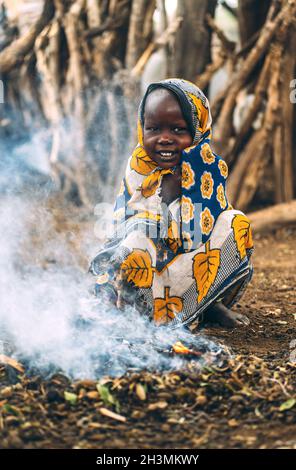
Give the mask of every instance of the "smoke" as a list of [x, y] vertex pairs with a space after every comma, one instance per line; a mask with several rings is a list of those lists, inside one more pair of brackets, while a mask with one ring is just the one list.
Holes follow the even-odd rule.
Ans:
[[[94, 219], [81, 217], [79, 211], [66, 215], [66, 206], [58, 206], [53, 185], [47, 173], [46, 162], [47, 150], [43, 134], [15, 147], [5, 147], [0, 172], [0, 341], [9, 343], [13, 350], [12, 355], [28, 367], [46, 375], [59, 370], [73, 378], [95, 378], [104, 375], [121, 375], [130, 370], [161, 370], [178, 369], [184, 366], [184, 359], [167, 353], [173, 343], [180, 341], [206, 353], [199, 363], [204, 364], [220, 355], [221, 348], [207, 339], [193, 336], [181, 329], [173, 331], [166, 328], [157, 328], [131, 308], [121, 312], [95, 298], [92, 291], [93, 279], [87, 272], [88, 263], [100, 248], [94, 236]], [[38, 166], [34, 165], [37, 156]]]

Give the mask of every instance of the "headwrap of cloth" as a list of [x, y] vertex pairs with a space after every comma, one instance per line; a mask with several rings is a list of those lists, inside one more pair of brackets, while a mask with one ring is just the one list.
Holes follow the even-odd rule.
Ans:
[[141, 220], [141, 224], [146, 223], [146, 225], [163, 222], [163, 212], [161, 208], [161, 182], [163, 175], [174, 172], [174, 169], [162, 169], [150, 158], [144, 147], [143, 136], [145, 104], [148, 94], [159, 88], [164, 88], [172, 92], [178, 101], [192, 136], [193, 141], [191, 146], [182, 152], [181, 161], [181, 186], [180, 215], [173, 221], [173, 225], [169, 223], [167, 239], [175, 254], [190, 251], [207, 242], [211, 235], [217, 219], [221, 213], [229, 207], [225, 191], [225, 186], [228, 170], [226, 163], [217, 155], [213, 152], [210, 146], [212, 119], [208, 100], [200, 89], [192, 83], [182, 79], [173, 78], [150, 84], [139, 106], [138, 119], [138, 144], [128, 162], [126, 170], [115, 205], [114, 216], [117, 226], [117, 234], [123, 233], [122, 227], [134, 227]]

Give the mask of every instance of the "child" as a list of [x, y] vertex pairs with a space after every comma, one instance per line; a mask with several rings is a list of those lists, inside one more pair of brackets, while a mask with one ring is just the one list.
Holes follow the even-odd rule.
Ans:
[[211, 117], [208, 100], [197, 86], [187, 81], [179, 79], [170, 79], [149, 85], [139, 108], [138, 133], [139, 143], [129, 160], [116, 203], [114, 213], [116, 228], [113, 238], [106, 243], [103, 249], [92, 262], [90, 271], [97, 276], [96, 290], [98, 295], [106, 294], [121, 308], [127, 303], [150, 316], [158, 325], [169, 324], [174, 327], [183, 324], [189, 324], [205, 315], [208, 321], [214, 321], [226, 326], [248, 325], [249, 320], [243, 315], [232, 312], [230, 308], [242, 293], [252, 274], [250, 259], [253, 245], [249, 221], [243, 213], [232, 209], [227, 200], [225, 192], [225, 183], [228, 171], [226, 163], [211, 150]]

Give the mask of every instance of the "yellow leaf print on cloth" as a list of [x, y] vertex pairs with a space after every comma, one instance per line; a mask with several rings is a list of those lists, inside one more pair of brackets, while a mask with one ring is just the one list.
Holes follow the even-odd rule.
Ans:
[[238, 251], [240, 255], [241, 261], [246, 255], [246, 249], [252, 248], [253, 246], [252, 234], [250, 226], [250, 222], [248, 218], [244, 215], [237, 214], [239, 215], [235, 215], [232, 221], [232, 226], [234, 234], [234, 237]]
[[139, 146], [134, 151], [131, 158], [130, 165], [131, 169], [142, 175], [147, 175], [157, 167], [157, 163], [155, 162], [151, 159], [143, 148]]
[[220, 183], [217, 188], [217, 193], [216, 197], [219, 203], [221, 208], [224, 209], [226, 208], [227, 203], [225, 195], [224, 188], [222, 184], [223, 183]]
[[169, 226], [168, 231], [168, 237], [166, 238], [166, 242], [167, 244], [174, 253], [176, 253], [179, 247], [182, 246], [182, 242], [179, 235], [178, 225], [176, 221], [172, 220]]
[[200, 222], [201, 230], [202, 234], [208, 235], [211, 231], [213, 227], [214, 223], [214, 218], [211, 213], [210, 209], [206, 207], [201, 213], [200, 218]]
[[190, 163], [186, 162], [183, 162], [182, 167], [182, 187], [188, 190], [189, 189], [195, 184], [195, 176], [194, 172], [191, 167]]
[[121, 271], [123, 278], [129, 282], [133, 282], [136, 287], [143, 288], [147, 288], [151, 287], [155, 268], [152, 267], [152, 260], [150, 255], [148, 251], [140, 249], [134, 249], [121, 264]]
[[207, 294], [210, 288], [215, 281], [220, 264], [220, 249], [214, 249], [210, 250], [210, 240], [206, 244], [206, 253], [198, 253], [193, 259], [193, 272], [197, 287], [198, 293], [198, 302], [200, 302]]
[[181, 213], [182, 221], [186, 223], [188, 223], [193, 219], [194, 215], [194, 206], [191, 199], [189, 197], [183, 196], [182, 195], [181, 204]]
[[183, 302], [182, 298], [175, 296], [169, 296], [170, 287], [165, 287], [165, 298], [155, 298], [154, 303], [154, 319], [155, 323], [159, 326], [168, 323], [175, 318], [177, 313], [181, 312], [183, 308]]
[[220, 159], [218, 165], [220, 172], [221, 176], [222, 176], [226, 179], [228, 175], [228, 167], [225, 161], [224, 161]]
[[215, 157], [213, 153], [209, 144], [208, 143], [204, 143], [206, 144], [202, 145], [200, 153], [204, 163], [208, 164], [212, 164], [215, 160]]
[[204, 172], [202, 176], [201, 177], [201, 183], [200, 188], [203, 199], [204, 198], [210, 199], [213, 193], [213, 189], [214, 183], [212, 176], [213, 175], [209, 172]]
[[145, 178], [142, 184], [141, 189], [142, 195], [146, 198], [148, 198], [152, 196], [156, 191], [160, 185], [161, 179], [163, 175], [173, 172], [169, 169], [167, 170], [157, 170], [150, 175]]

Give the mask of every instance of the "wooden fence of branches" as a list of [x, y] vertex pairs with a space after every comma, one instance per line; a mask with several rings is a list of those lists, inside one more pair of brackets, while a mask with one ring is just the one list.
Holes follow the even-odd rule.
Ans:
[[[148, 60], [159, 47], [166, 50], [168, 76], [177, 74], [194, 81], [206, 91], [213, 76], [221, 68], [228, 69], [229, 83], [215, 97], [212, 103], [215, 148], [226, 160], [230, 168], [228, 195], [235, 207], [245, 210], [249, 208], [262, 188], [270, 187], [274, 203], [283, 203], [283, 210], [287, 212], [287, 204], [294, 198], [293, 131], [295, 124], [295, 108], [292, 98], [291, 85], [295, 76], [296, 16], [296, 0], [262, 0], [255, 13], [254, 0], [240, 0], [238, 11], [229, 8], [232, 14], [238, 15], [241, 40], [240, 48], [217, 26], [214, 17], [217, 0], [179, 0], [176, 17], [169, 21], [164, 0], [59, 0], [45, 0], [41, 16], [24, 36], [17, 37], [14, 28], [7, 28], [6, 41], [0, 52], [0, 69], [7, 91], [7, 101], [21, 113], [24, 126], [38, 117], [38, 123], [49, 126], [51, 133], [51, 145], [49, 156], [53, 176], [67, 193], [74, 186], [80, 203], [90, 205], [88, 186], [93, 185], [103, 189], [117, 186], [128, 150], [134, 142], [133, 128], [140, 91], [139, 86], [141, 75]], [[156, 38], [153, 32], [153, 16], [157, 5], [160, 12], [162, 31]], [[212, 62], [210, 51], [211, 37], [214, 33], [219, 40], [220, 51]], [[71, 143], [65, 146], [68, 128], [71, 128]], [[243, 110], [238, 126], [234, 123], [239, 109]], [[29, 100], [35, 105], [25, 107]]]

